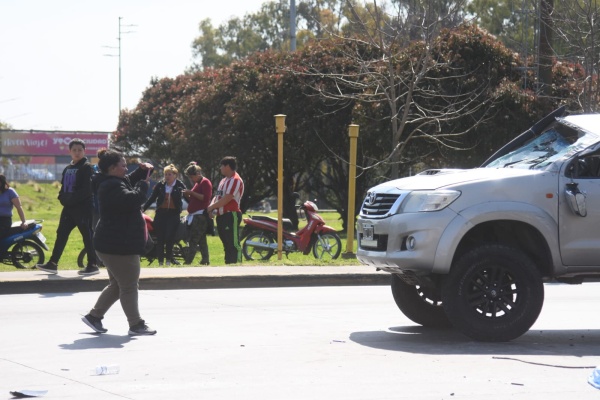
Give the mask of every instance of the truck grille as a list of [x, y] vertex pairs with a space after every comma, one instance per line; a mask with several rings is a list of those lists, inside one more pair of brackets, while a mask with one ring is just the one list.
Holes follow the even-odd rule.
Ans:
[[400, 196], [399, 194], [385, 194], [372, 192], [368, 192], [366, 197], [362, 205], [361, 214], [365, 216], [384, 216], [389, 213], [391, 208]]

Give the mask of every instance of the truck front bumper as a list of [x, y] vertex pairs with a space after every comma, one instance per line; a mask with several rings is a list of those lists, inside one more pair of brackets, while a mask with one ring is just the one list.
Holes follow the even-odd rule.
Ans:
[[402, 273], [408, 271], [418, 274], [430, 274], [433, 268], [438, 245], [441, 237], [446, 227], [457, 215], [453, 210], [447, 208], [436, 212], [427, 212], [398, 214], [382, 219], [368, 218], [360, 216], [357, 221], [358, 260], [363, 263], [391, 273]]

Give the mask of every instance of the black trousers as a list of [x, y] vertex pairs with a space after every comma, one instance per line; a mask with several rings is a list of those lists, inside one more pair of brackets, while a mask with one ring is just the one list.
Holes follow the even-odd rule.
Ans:
[[170, 262], [173, 258], [173, 248], [174, 246], [176, 233], [180, 222], [180, 214], [178, 210], [172, 209], [157, 209], [154, 220], [154, 230], [156, 233], [156, 254], [159, 262], [161, 262], [165, 259]]
[[9, 236], [9, 231], [11, 227], [12, 223], [12, 217], [8, 216], [0, 216], [0, 238], [3, 238]]
[[228, 212], [224, 214], [216, 217], [217, 227], [218, 233], [223, 245], [225, 253], [225, 264], [242, 263], [242, 251], [239, 239], [239, 228], [242, 216], [241, 212]]
[[63, 207], [60, 218], [59, 224], [57, 230], [57, 236], [50, 260], [51, 261], [58, 264], [68, 240], [70, 234], [75, 227], [77, 227], [82, 236], [87, 255], [88, 265], [95, 265], [97, 262], [96, 254], [94, 250], [92, 238], [93, 237], [92, 224], [92, 206], [87, 207]]

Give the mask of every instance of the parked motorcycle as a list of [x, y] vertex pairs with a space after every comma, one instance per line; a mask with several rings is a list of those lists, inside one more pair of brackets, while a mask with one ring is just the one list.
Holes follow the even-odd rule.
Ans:
[[[186, 225], [186, 221], [185, 217], [182, 217], [175, 236], [175, 243], [173, 249], [173, 258], [171, 262], [176, 265], [185, 263], [185, 259], [189, 252], [190, 251], [188, 243], [189, 234]], [[150, 216], [143, 214], [149, 233], [154, 243], [153, 248], [140, 258], [147, 260], [149, 266], [157, 258], [156, 255], [157, 250], [156, 245], [157, 239], [153, 224], [153, 220]], [[77, 263], [80, 268], [85, 268], [87, 265], [87, 252], [83, 248], [78, 257]], [[98, 260], [98, 266], [103, 266], [101, 260]]]
[[26, 220], [27, 228], [22, 230], [21, 222], [16, 222], [12, 224], [7, 237], [0, 239], [0, 262], [5, 264], [12, 265], [19, 269], [34, 268], [36, 264], [43, 264], [45, 260], [45, 255], [44, 250], [50, 250], [46, 244], [46, 239], [41, 232], [42, 228], [42, 220]]
[[[306, 219], [307, 225], [297, 232], [293, 232], [293, 225], [289, 219], [283, 219], [283, 236], [282, 251], [287, 255], [293, 252], [301, 252], [307, 256], [311, 251], [316, 259], [337, 259], [341, 251], [341, 241], [335, 229], [327, 225], [318, 212], [318, 207], [312, 201], [307, 201], [297, 207]], [[242, 251], [246, 260], [268, 260], [277, 249], [277, 219], [265, 216], [252, 216], [244, 219], [245, 225], [242, 232], [243, 245]]]

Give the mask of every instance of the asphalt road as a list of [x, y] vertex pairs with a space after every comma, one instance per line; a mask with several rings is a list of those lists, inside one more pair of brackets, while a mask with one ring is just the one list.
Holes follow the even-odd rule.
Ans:
[[[103, 322], [110, 332], [102, 335], [93, 334], [79, 319], [91, 307], [97, 296], [95, 292], [0, 295], [0, 399], [9, 399], [13, 390], [49, 390], [44, 399], [145, 399], [325, 399], [329, 400], [378, 399], [599, 399], [600, 393], [586, 382], [600, 358], [600, 318], [597, 311], [600, 300], [599, 283], [579, 286], [546, 285], [546, 302], [540, 318], [529, 333], [510, 343], [476, 343], [452, 330], [428, 330], [415, 325], [398, 312], [387, 286], [304, 287], [184, 290], [143, 290], [140, 294], [141, 314], [159, 334], [152, 337], [128, 337], [125, 318], [117, 302]], [[118, 375], [92, 376], [88, 372], [98, 364], [118, 364], [121, 370]]]

